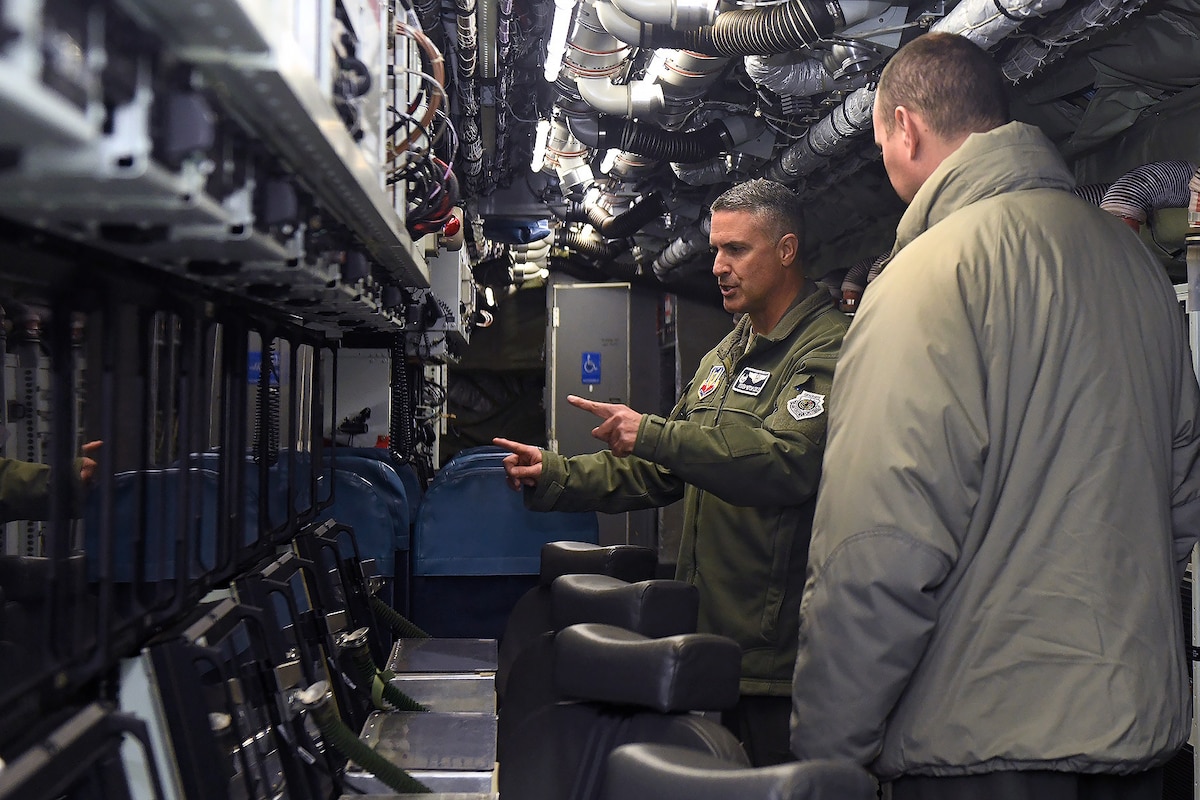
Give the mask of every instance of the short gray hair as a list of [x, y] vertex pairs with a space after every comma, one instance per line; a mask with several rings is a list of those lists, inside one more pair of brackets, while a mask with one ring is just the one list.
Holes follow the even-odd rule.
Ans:
[[719, 196], [711, 205], [711, 211], [743, 211], [758, 215], [770, 221], [775, 227], [776, 238], [781, 238], [788, 233], [794, 234], [803, 243], [803, 207], [800, 198], [784, 184], [766, 179], [758, 178], [734, 185]]

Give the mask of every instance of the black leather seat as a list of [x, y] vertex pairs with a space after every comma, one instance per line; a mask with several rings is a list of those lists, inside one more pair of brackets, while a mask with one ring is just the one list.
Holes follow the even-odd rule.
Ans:
[[689, 712], [727, 709], [737, 703], [741, 650], [734, 640], [710, 634], [692, 633], [653, 639], [611, 625], [581, 624], [564, 629], [556, 637], [554, 679], [558, 691], [572, 699], [537, 708], [516, 728], [499, 767], [500, 796], [522, 800], [597, 800], [602, 796], [607, 758], [618, 745], [636, 742], [672, 744], [703, 752], [746, 768], [750, 764], [735, 736], [711, 718]]
[[512, 663], [504, 702], [499, 711], [497, 751], [501, 762], [517, 728], [536, 709], [563, 699], [554, 682], [556, 632], [575, 624], [596, 623], [611, 625], [653, 638], [696, 632], [699, 599], [696, 587], [680, 581], [664, 579], [631, 583], [606, 575], [572, 574], [557, 577], [550, 586], [551, 628], [528, 642]]
[[628, 744], [615, 749], [609, 758], [606, 771], [604, 800], [788, 800], [876, 800], [876, 783], [863, 768], [850, 762], [830, 761], [797, 762], [761, 768], [748, 768], [689, 748], [652, 744]]
[[557, 541], [544, 544], [540, 551], [538, 585], [527, 591], [516, 603], [508, 619], [499, 643], [496, 688], [498, 702], [502, 705], [507, 689], [507, 682], [512, 664], [524, 646], [544, 632], [554, 629], [550, 614], [550, 587], [556, 578], [569, 574], [601, 574], [632, 582], [654, 578], [657, 568], [657, 553], [650, 548], [633, 545], [619, 545], [603, 546], [586, 542]]

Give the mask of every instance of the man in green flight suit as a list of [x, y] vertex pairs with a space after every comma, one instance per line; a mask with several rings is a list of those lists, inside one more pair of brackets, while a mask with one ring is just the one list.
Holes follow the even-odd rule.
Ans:
[[684, 498], [685, 516], [676, 577], [697, 586], [700, 599], [699, 630], [735, 638], [743, 650], [740, 703], [722, 719], [739, 737], [756, 767], [792, 760], [789, 745], [791, 675], [797, 648], [797, 627], [816, 492], [820, 478], [833, 370], [849, 321], [805, 274], [798, 254], [802, 236], [800, 199], [783, 184], [758, 178], [732, 187], [711, 204], [710, 244], [715, 255], [713, 268], [726, 310], [739, 316], [732, 332], [707, 354], [668, 418], [572, 396], [569, 402], [602, 418], [592, 433], [611, 449], [568, 458], [521, 443], [495, 438], [494, 443], [512, 451], [504, 462], [511, 487], [525, 490], [528, 507], [539, 510], [620, 512], [662, 506]]

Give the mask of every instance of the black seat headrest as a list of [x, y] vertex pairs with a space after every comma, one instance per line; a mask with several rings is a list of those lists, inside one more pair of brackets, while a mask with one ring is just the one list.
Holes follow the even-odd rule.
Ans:
[[629, 582], [651, 579], [657, 574], [657, 552], [651, 548], [634, 545], [617, 545], [603, 546], [586, 542], [566, 541], [557, 541], [543, 544], [540, 555], [540, 584], [549, 585], [559, 576], [576, 573], [605, 574]]
[[599, 624], [580, 624], [563, 629], [555, 640], [555, 685], [564, 696], [614, 704], [646, 707], [665, 713], [698, 710], [719, 710], [733, 707], [738, 701], [741, 658], [741, 649], [733, 639], [712, 634], [690, 633], [654, 639], [615, 626]]
[[626, 744], [615, 749], [608, 759], [603, 794], [605, 800], [726, 800], [733, 797], [742, 800], [876, 800], [875, 780], [859, 765], [846, 761], [818, 760], [785, 764], [755, 769], [724, 760], [695, 749], [663, 744]]
[[558, 630], [580, 623], [598, 623], [616, 626], [653, 638], [696, 632], [699, 596], [697, 587], [681, 581], [666, 579], [649, 580], [631, 583], [605, 575], [573, 574], [558, 577], [551, 585], [553, 627]]

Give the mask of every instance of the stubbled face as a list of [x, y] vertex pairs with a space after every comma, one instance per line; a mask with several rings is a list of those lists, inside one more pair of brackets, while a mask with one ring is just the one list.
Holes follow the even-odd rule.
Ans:
[[775, 235], [774, 227], [760, 216], [746, 211], [719, 210], [712, 213], [709, 240], [715, 255], [712, 271], [718, 282], [726, 312], [749, 314], [756, 328], [765, 333], [778, 317], [772, 319], [774, 310], [780, 305], [785, 310], [793, 297], [782, 297], [787, 286], [794, 256]]
[[905, 141], [904, 131], [893, 121], [892, 129], [888, 131], [886, 126], [887, 118], [881, 111], [881, 105], [877, 99], [873, 111], [873, 122], [875, 142], [882, 154], [885, 169], [892, 185], [897, 194], [906, 204], [911, 202], [920, 186], [920, 182], [914, 174]]

